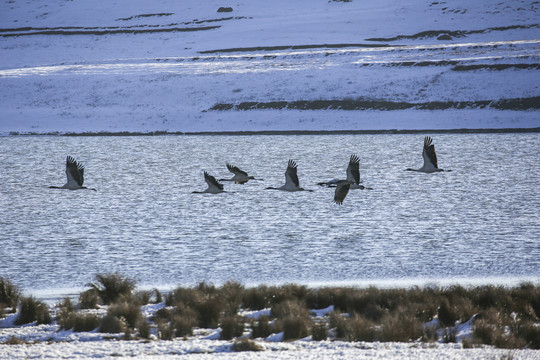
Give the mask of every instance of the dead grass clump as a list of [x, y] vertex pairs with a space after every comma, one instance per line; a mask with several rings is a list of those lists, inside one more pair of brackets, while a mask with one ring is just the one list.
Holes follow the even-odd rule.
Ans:
[[271, 310], [271, 314], [278, 319], [283, 319], [287, 317], [294, 317], [309, 318], [309, 313], [305, 305], [297, 300], [286, 300], [276, 304], [272, 306]]
[[20, 313], [15, 321], [15, 325], [21, 325], [30, 323], [35, 322], [39, 325], [40, 324], [50, 324], [52, 321], [48, 307], [42, 302], [37, 300], [32, 297], [23, 297], [20, 303]]
[[418, 340], [423, 334], [421, 321], [416, 318], [416, 316], [405, 309], [397, 309], [393, 313], [384, 317], [381, 322], [381, 328], [378, 337], [380, 341], [397, 341], [404, 342]]
[[79, 295], [79, 307], [82, 309], [95, 309], [98, 307], [99, 297], [98, 292], [94, 289], [90, 289], [83, 292]]
[[288, 340], [300, 339], [308, 336], [310, 332], [311, 320], [310, 318], [295, 316], [290, 316], [283, 319], [282, 322], [283, 334], [284, 332], [283, 339]]
[[181, 336], [191, 334], [191, 328], [197, 326], [198, 320], [198, 315], [197, 311], [190, 307], [186, 306], [183, 304], [178, 304], [174, 309], [174, 315], [175, 313], [174, 319], [176, 322], [181, 321], [185, 327], [189, 327], [189, 332], [185, 332], [176, 336]]
[[91, 283], [87, 285], [95, 290], [105, 305], [107, 305], [118, 301], [121, 299], [130, 299], [133, 295], [133, 291], [135, 287], [135, 281], [116, 273], [112, 274], [100, 274], [96, 275], [96, 283]]
[[233, 316], [237, 313], [242, 303], [244, 288], [240, 283], [228, 281], [219, 290], [224, 306], [223, 310], [226, 315]]
[[221, 323], [221, 328], [222, 330], [220, 336], [220, 340], [230, 340], [234, 338], [242, 336], [244, 329], [244, 321], [242, 317], [236, 315], [234, 316], [228, 316], [223, 319]]
[[514, 307], [514, 311], [519, 314], [520, 318], [529, 320], [538, 321], [540, 318], [540, 288], [529, 282], [526, 282], [521, 284], [517, 287], [511, 290], [511, 296], [513, 300]]
[[174, 326], [173, 328], [172, 324], [166, 321], [160, 320], [161, 321], [157, 321], [157, 324], [158, 338], [162, 340], [173, 340], [175, 333]]
[[271, 300], [272, 304], [279, 303], [288, 300], [296, 300], [297, 302], [305, 304], [309, 291], [309, 289], [304, 285], [290, 284], [286, 284], [276, 289], [274, 294]]
[[347, 293], [348, 298], [346, 300], [346, 312], [360, 314], [364, 317], [376, 322], [380, 321], [384, 315], [396, 308], [396, 304], [404, 302], [400, 291], [396, 290], [382, 290], [372, 287], [365, 289], [352, 290]]
[[332, 305], [336, 306], [336, 299], [338, 296], [339, 288], [320, 288], [316, 289], [309, 289], [305, 299], [306, 305], [309, 309], [321, 309], [326, 308]]
[[157, 322], [159, 320], [164, 320], [168, 321], [172, 320], [174, 312], [171, 309], [167, 308], [162, 308], [158, 310], [154, 313], [153, 320]]
[[99, 332], [104, 333], [122, 333], [126, 331], [127, 327], [124, 320], [117, 317], [116, 316], [106, 315], [106, 316], [102, 318], [101, 323], [99, 327]]
[[139, 323], [144, 319], [140, 310], [140, 306], [135, 303], [121, 302], [120, 303], [116, 303], [110, 306], [108, 310], [108, 315], [123, 319], [129, 328], [133, 329], [137, 327]]
[[475, 305], [484, 310], [490, 308], [504, 309], [508, 309], [512, 302], [512, 299], [508, 290], [502, 286], [483, 286], [474, 288], [470, 290], [471, 298], [474, 304]]
[[[181, 303], [172, 309], [166, 308], [162, 308], [157, 311], [152, 319], [158, 324], [162, 324], [162, 328], [164, 328], [164, 324], [168, 324], [167, 325], [176, 337], [189, 336], [193, 334], [193, 327], [198, 326], [198, 313], [193, 309]], [[165, 329], [163, 333], [168, 334], [169, 329]]]
[[515, 335], [523, 339], [527, 347], [533, 349], [540, 349], [540, 326], [539, 326], [531, 321], [526, 321], [515, 326], [514, 331]]
[[21, 293], [18, 287], [16, 286], [8, 279], [0, 276], [0, 316], [2, 316], [5, 308], [10, 308], [11, 312], [15, 312], [18, 303], [21, 296]]
[[171, 295], [167, 297], [166, 305], [173, 305], [177, 307], [182, 306], [193, 309], [197, 314], [198, 326], [204, 328], [216, 328], [218, 324], [220, 315], [224, 307], [220, 292], [213, 285], [209, 285], [205, 283], [200, 283], [196, 288], [177, 288]]
[[313, 325], [311, 331], [312, 340], [317, 341], [322, 341], [327, 340], [328, 336], [328, 332], [327, 327], [325, 322], [318, 322], [314, 324]]
[[62, 310], [71, 311], [75, 311], [75, 307], [72, 301], [69, 297], [65, 297], [58, 305], [58, 307]]
[[194, 304], [194, 308], [198, 313], [198, 326], [204, 328], [216, 328], [218, 325], [220, 315], [222, 308], [221, 301], [216, 298], [204, 298]]
[[368, 319], [375, 322], [379, 322], [387, 313], [387, 311], [380, 306], [376, 304], [368, 304], [359, 314]]
[[100, 319], [97, 315], [91, 314], [77, 314], [74, 310], [67, 308], [62, 308], [62, 309], [56, 318], [57, 321], [61, 330], [71, 330], [75, 332], [86, 332], [91, 331], [99, 327], [100, 323]]
[[492, 345], [499, 348], [511, 349], [522, 348], [526, 347], [536, 349], [540, 348], [540, 328], [532, 321], [528, 319], [520, 319], [515, 312], [511, 315], [500, 313], [495, 308], [491, 308], [476, 317], [474, 323], [473, 335], [471, 342], [476, 345], [481, 344]]
[[437, 314], [442, 326], [446, 327], [450, 326], [454, 326], [456, 322], [459, 318], [458, 309], [450, 303], [450, 302], [447, 298], [443, 298], [440, 303], [440, 305], [438, 309]]
[[473, 335], [472, 340], [474, 344], [481, 344], [492, 345], [494, 344], [499, 332], [496, 326], [488, 321], [484, 319], [479, 319], [474, 322]]
[[343, 315], [337, 312], [331, 312], [329, 318], [329, 326], [331, 329], [335, 329], [335, 334], [338, 339], [344, 339], [348, 338], [348, 334], [347, 319], [344, 318]]
[[27, 342], [23, 340], [18, 337], [14, 336], [11, 336], [9, 339], [4, 342], [4, 344], [9, 345], [16, 345], [27, 344]]
[[193, 329], [197, 324], [197, 320], [195, 316], [191, 317], [181, 316], [177, 316], [173, 318], [172, 324], [176, 338], [177, 337], [191, 336], [193, 333]]
[[252, 331], [252, 337], [255, 338], [265, 338], [269, 336], [273, 333], [274, 333], [273, 327], [270, 323], [270, 321], [269, 317], [265, 316], [261, 316], [256, 320], [252, 321], [251, 325]]
[[442, 341], [445, 343], [456, 343], [457, 341], [457, 327], [448, 327], [444, 329], [443, 328], [443, 332]]
[[139, 291], [135, 291], [133, 295], [134, 301], [137, 303], [142, 306], [145, 305], [149, 304], [151, 300], [152, 292], [147, 290], [141, 290]]
[[134, 292], [133, 296], [135, 301], [141, 305], [153, 304], [157, 304], [163, 302], [163, 298], [161, 292], [156, 288], [155, 288], [151, 290], [141, 290]]
[[526, 347], [527, 343], [524, 339], [517, 336], [513, 333], [505, 334], [499, 333], [494, 342], [495, 347], [505, 349], [520, 349]]
[[344, 334], [340, 334], [342, 337], [350, 341], [375, 341], [377, 333], [376, 326], [373, 322], [361, 316], [356, 315], [346, 321], [345, 325]]
[[150, 327], [149, 323], [145, 320], [144, 321], [143, 319], [139, 325], [138, 332], [138, 336], [141, 338], [145, 339], [149, 339], [151, 334], [150, 331]]
[[268, 307], [270, 303], [268, 298], [269, 296], [269, 290], [267, 286], [263, 285], [258, 287], [246, 289], [243, 293], [242, 302], [243, 307], [247, 309], [256, 310], [260, 310]]
[[78, 332], [88, 332], [93, 330], [99, 327], [100, 323], [100, 319], [97, 315], [93, 314], [77, 314], [74, 319], [74, 326], [72, 327], [73, 331]]
[[241, 339], [243, 340], [236, 341], [233, 343], [231, 349], [236, 352], [255, 351], [263, 351], [264, 349], [258, 344], [254, 341], [247, 339]]

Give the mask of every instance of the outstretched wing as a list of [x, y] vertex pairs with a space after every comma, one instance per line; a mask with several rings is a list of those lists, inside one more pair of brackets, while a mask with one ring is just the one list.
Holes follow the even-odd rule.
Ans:
[[209, 174], [205, 171], [204, 172], [204, 176], [205, 180], [209, 187], [210, 188], [215, 188], [220, 190], [221, 192], [223, 189], [223, 185], [217, 181], [215, 177]]
[[73, 157], [67, 156], [66, 162], [66, 166], [67, 184], [75, 184], [82, 187], [84, 180], [84, 166], [76, 161]]
[[437, 158], [434, 145], [432, 143], [432, 138], [428, 136], [426, 136], [424, 140], [424, 146], [422, 156], [423, 154], [424, 163], [424, 167], [431, 167], [438, 168]]
[[246, 172], [238, 168], [238, 167], [227, 163], [226, 165], [228, 170], [232, 173], [236, 175], [236, 174], [247, 177], [248, 175]]
[[360, 159], [357, 155], [351, 155], [349, 163], [347, 170], [347, 180], [352, 182], [359, 185], [360, 181], [359, 163]]
[[348, 181], [340, 181], [337, 186], [335, 191], [334, 200], [335, 203], [341, 205], [349, 191], [350, 187], [350, 182]]
[[295, 187], [299, 187], [299, 180], [297, 174], [297, 165], [295, 161], [293, 160], [289, 160], [287, 169], [285, 173], [286, 182], [285, 186], [291, 186], [288, 184], [294, 184]]

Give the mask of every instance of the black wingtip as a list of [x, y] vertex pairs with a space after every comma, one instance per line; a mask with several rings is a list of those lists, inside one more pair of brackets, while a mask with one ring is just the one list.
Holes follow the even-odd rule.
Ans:
[[297, 165], [295, 161], [291, 159], [288, 162], [288, 167], [295, 168], [297, 168]]
[[358, 163], [360, 162], [360, 158], [355, 154], [352, 154], [350, 157], [350, 163]]

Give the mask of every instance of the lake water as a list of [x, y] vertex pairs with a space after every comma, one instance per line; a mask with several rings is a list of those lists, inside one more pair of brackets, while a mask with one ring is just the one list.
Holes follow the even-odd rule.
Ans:
[[[435, 134], [434, 139], [440, 166], [453, 172], [427, 174], [404, 171], [406, 167], [422, 167], [423, 134], [410, 135], [228, 136], [87, 137], [36, 136], [0, 138], [0, 276], [7, 277], [28, 292], [52, 292], [83, 288], [99, 273], [118, 272], [137, 280], [138, 287], [168, 287], [193, 285], [204, 280], [218, 285], [230, 279], [249, 285], [295, 282], [309, 284], [399, 284], [429, 282], [509, 282], [540, 279], [540, 134]], [[317, 187], [316, 182], [344, 176], [350, 154], [360, 155], [362, 182], [374, 190], [351, 190], [341, 207], [333, 203], [333, 189]], [[227, 194], [191, 194], [205, 189], [203, 169], [219, 178], [232, 176], [224, 165], [227, 161], [264, 180], [241, 185], [225, 183]], [[85, 165], [85, 185], [99, 191], [48, 189], [49, 185], [62, 186], [65, 182], [65, 157], [70, 154]], [[263, 188], [283, 185], [288, 158], [297, 160], [300, 185], [315, 192], [286, 193]]]

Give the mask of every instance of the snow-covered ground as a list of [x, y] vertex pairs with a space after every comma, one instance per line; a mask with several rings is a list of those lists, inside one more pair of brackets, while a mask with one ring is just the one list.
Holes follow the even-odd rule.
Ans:
[[[227, 131], [440, 129], [479, 128], [540, 128], [538, 112], [540, 101], [539, 51], [540, 37], [537, 2], [524, 0], [498, 1], [411, 1], [403, 3], [388, 0], [356, 1], [299, 0], [253, 1], [114, 1], [42, 1], [22, 2], [6, 0], [0, 4], [0, 134], [64, 132], [146, 132], [157, 131], [182, 132]], [[328, 108], [316, 107], [319, 100], [335, 101]], [[219, 7], [230, 7], [233, 12], [218, 12]], [[342, 110], [349, 104], [355, 110]]]
[[[0, 134], [67, 132], [184, 132], [233, 131], [527, 128], [540, 128], [539, 105], [540, 29], [538, 0], [460, 0], [432, 1], [356, 0], [348, 1], [309, 0], [239, 1], [221, 0], [146, 1], [142, 0], [42, 0], [24, 1], [4, 0], [0, 3]], [[214, 340], [211, 333], [184, 340], [146, 342], [107, 340], [99, 333], [57, 332], [58, 325], [12, 327], [8, 320], [1, 322], [0, 343], [13, 335], [35, 343], [20, 345], [0, 345], [0, 358], [129, 358], [166, 359], [184, 355], [191, 359], [207, 357], [225, 358], [342, 359], [380, 358], [389, 359], [480, 359], [493, 358], [540, 359], [538, 350], [463, 349], [460, 344], [321, 342], [303, 340], [291, 342], [259, 341], [265, 351], [254, 353], [232, 353], [231, 342]], [[329, 109], [316, 108], [320, 100], [329, 101]], [[233, 12], [217, 12], [220, 7], [231, 7]], [[355, 110], [343, 110], [343, 105], [351, 105]]]
[[[9, 359], [47, 358], [51, 359], [64, 358], [87, 359], [91, 358], [106, 359], [140, 358], [149, 359], [175, 359], [179, 356], [190, 359], [206, 358], [251, 359], [391, 359], [539, 359], [540, 351], [534, 350], [516, 350], [496, 349], [492, 347], [464, 348], [460, 342], [462, 338], [469, 338], [472, 333], [472, 319], [461, 325], [457, 325], [455, 330], [458, 343], [448, 344], [440, 342], [430, 343], [416, 342], [406, 343], [348, 342], [331, 340], [314, 341], [309, 337], [295, 341], [283, 341], [283, 333], [273, 334], [266, 338], [253, 340], [263, 349], [258, 352], [236, 352], [231, 349], [233, 341], [220, 340], [220, 329], [196, 329], [193, 336], [175, 339], [171, 341], [157, 340], [154, 334], [151, 340], [122, 340], [123, 334], [104, 334], [96, 331], [88, 332], [76, 332], [60, 330], [58, 324], [46, 325], [30, 325], [15, 327], [13, 323], [17, 315], [13, 314], [0, 322], [0, 359]], [[145, 305], [141, 310], [144, 315], [150, 317], [165, 304]], [[270, 315], [270, 309], [242, 313], [247, 318], [256, 318]], [[333, 306], [325, 309], [313, 310], [314, 315], [319, 318], [329, 314], [333, 310]], [[13, 345], [2, 344], [13, 336], [28, 343]], [[101, 317], [107, 314], [106, 308], [91, 311]], [[436, 326], [437, 318], [423, 326]], [[443, 330], [439, 330], [441, 339]]]

